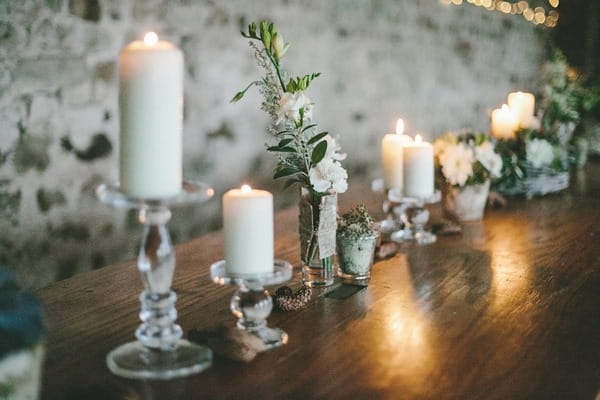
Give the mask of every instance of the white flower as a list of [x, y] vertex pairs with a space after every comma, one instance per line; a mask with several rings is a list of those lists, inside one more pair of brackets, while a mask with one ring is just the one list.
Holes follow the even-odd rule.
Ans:
[[452, 185], [464, 186], [464, 185], [473, 172], [472, 163], [473, 165], [474, 157], [473, 150], [462, 143], [454, 145], [449, 144], [445, 148], [439, 159], [442, 167], [442, 171], [447, 181]]
[[533, 130], [537, 130], [539, 129], [541, 125], [540, 121], [537, 117], [533, 116], [526, 116], [524, 120], [520, 122], [520, 128]]
[[478, 146], [475, 149], [475, 157], [490, 173], [492, 177], [500, 177], [503, 163], [501, 156], [494, 151], [494, 147], [491, 142], [487, 141]]
[[277, 125], [285, 119], [291, 122], [298, 122], [300, 118], [300, 110], [304, 108], [304, 119], [308, 121], [312, 120], [312, 112], [314, 103], [311, 100], [303, 91], [297, 91], [299, 92], [291, 93], [287, 92], [282, 95], [279, 101], [279, 107], [276, 112], [277, 118]]
[[331, 189], [338, 193], [342, 193], [346, 191], [348, 187], [347, 180], [347, 172], [339, 162], [331, 158], [326, 158], [310, 169], [309, 174], [310, 183], [315, 191], [320, 193], [324, 193]]
[[334, 138], [330, 135], [327, 135], [322, 139], [327, 141], [327, 150], [324, 159], [332, 159], [338, 161], [344, 160], [347, 156], [347, 154], [338, 152], [341, 150], [341, 146], [339, 146]]
[[538, 168], [549, 165], [553, 161], [554, 157], [554, 149], [552, 145], [547, 141], [543, 139], [532, 139], [526, 143], [526, 159], [533, 167]]

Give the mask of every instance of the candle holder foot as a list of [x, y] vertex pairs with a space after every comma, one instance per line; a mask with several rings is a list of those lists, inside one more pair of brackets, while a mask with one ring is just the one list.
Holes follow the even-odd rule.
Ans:
[[171, 214], [169, 207], [181, 204], [202, 202], [211, 198], [214, 192], [208, 185], [200, 183], [184, 182], [182, 190], [177, 196], [161, 199], [151, 199], [133, 198], [119, 191], [118, 186], [100, 185], [96, 191], [99, 200], [114, 207], [138, 209], [138, 220], [143, 226], [143, 236], [137, 262], [137, 266], [144, 284], [144, 290], [140, 296], [141, 308], [139, 315], [142, 322], [134, 334], [138, 340], [118, 347], [107, 355], [107, 365], [111, 372], [122, 377], [134, 379], [174, 379], [197, 373], [209, 367], [212, 362], [212, 351], [206, 347], [194, 344], [182, 339], [183, 333], [182, 328], [176, 324], [177, 312], [175, 307], [176, 295], [171, 289], [172, 280], [175, 267], [175, 253], [167, 227]]
[[153, 349], [145, 346], [139, 341], [130, 342], [120, 346], [110, 352], [106, 357], [107, 366], [112, 373], [119, 376], [132, 379], [173, 379], [198, 373], [209, 367], [212, 362], [212, 351], [206, 347], [193, 344], [181, 338], [173, 343], [173, 348], [169, 350]]
[[265, 274], [232, 274], [227, 272], [225, 259], [215, 263], [210, 267], [211, 277], [215, 283], [222, 285], [235, 285], [239, 287], [232, 297], [230, 304], [231, 312], [238, 320], [236, 325], [238, 329], [244, 330], [260, 338], [268, 349], [282, 346], [288, 342], [288, 335], [282, 329], [267, 327], [267, 319], [273, 308], [273, 301], [267, 290], [263, 287], [267, 285], [273, 285], [282, 283], [290, 279], [292, 274], [292, 267], [288, 262], [281, 260], [274, 260], [274, 272]]

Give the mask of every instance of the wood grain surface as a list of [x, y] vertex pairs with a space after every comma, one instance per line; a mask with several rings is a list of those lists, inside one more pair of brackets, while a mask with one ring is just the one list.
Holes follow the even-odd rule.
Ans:
[[[511, 199], [505, 208], [487, 210], [484, 222], [465, 224], [461, 235], [439, 237], [436, 244], [425, 246], [404, 245], [394, 257], [375, 263], [370, 285], [347, 299], [325, 298], [324, 294], [334, 288], [316, 290], [307, 308], [296, 312], [273, 312], [268, 324], [282, 328], [289, 334], [289, 345], [258, 356], [252, 363], [244, 364], [217, 358], [211, 368], [190, 378], [166, 382], [139, 382], [112, 377], [103, 360], [109, 350], [132, 339], [138, 323], [140, 280], [133, 260], [74, 277], [38, 291], [46, 307], [48, 332], [43, 399], [499, 399], [597, 399], [600, 387], [600, 164], [588, 164], [585, 171], [574, 172], [569, 190], [533, 200]], [[173, 286], [178, 295], [179, 323], [186, 331], [235, 323], [228, 307], [233, 288], [214, 285], [208, 275], [209, 264], [222, 258], [222, 234], [217, 232], [177, 246], [177, 267]], [[296, 268], [290, 287], [300, 286], [297, 210], [292, 208], [276, 214], [276, 257], [289, 260]], [[362, 201], [374, 212], [379, 211], [382, 195], [370, 193], [367, 185], [354, 185], [354, 190], [340, 198], [341, 209]]]

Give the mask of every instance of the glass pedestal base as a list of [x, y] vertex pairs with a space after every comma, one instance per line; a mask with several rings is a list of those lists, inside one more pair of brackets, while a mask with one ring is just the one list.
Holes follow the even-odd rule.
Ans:
[[161, 350], [153, 350], [143, 345], [138, 341], [127, 343], [116, 348], [107, 355], [107, 365], [111, 372], [121, 377], [135, 379], [150, 379], [163, 380], [183, 377], [198, 373], [211, 366], [212, 360], [212, 352], [209, 348], [191, 343], [186, 340], [178, 340], [172, 350], [165, 351]]

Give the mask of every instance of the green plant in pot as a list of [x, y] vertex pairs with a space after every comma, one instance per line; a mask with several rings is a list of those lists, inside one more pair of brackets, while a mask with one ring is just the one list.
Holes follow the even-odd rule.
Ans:
[[374, 221], [364, 205], [358, 205], [345, 213], [338, 219], [337, 238], [337, 258], [339, 266], [338, 274], [345, 282], [363, 285], [368, 285], [370, 278], [370, 273], [373, 262], [377, 239], [377, 233], [373, 228]]

